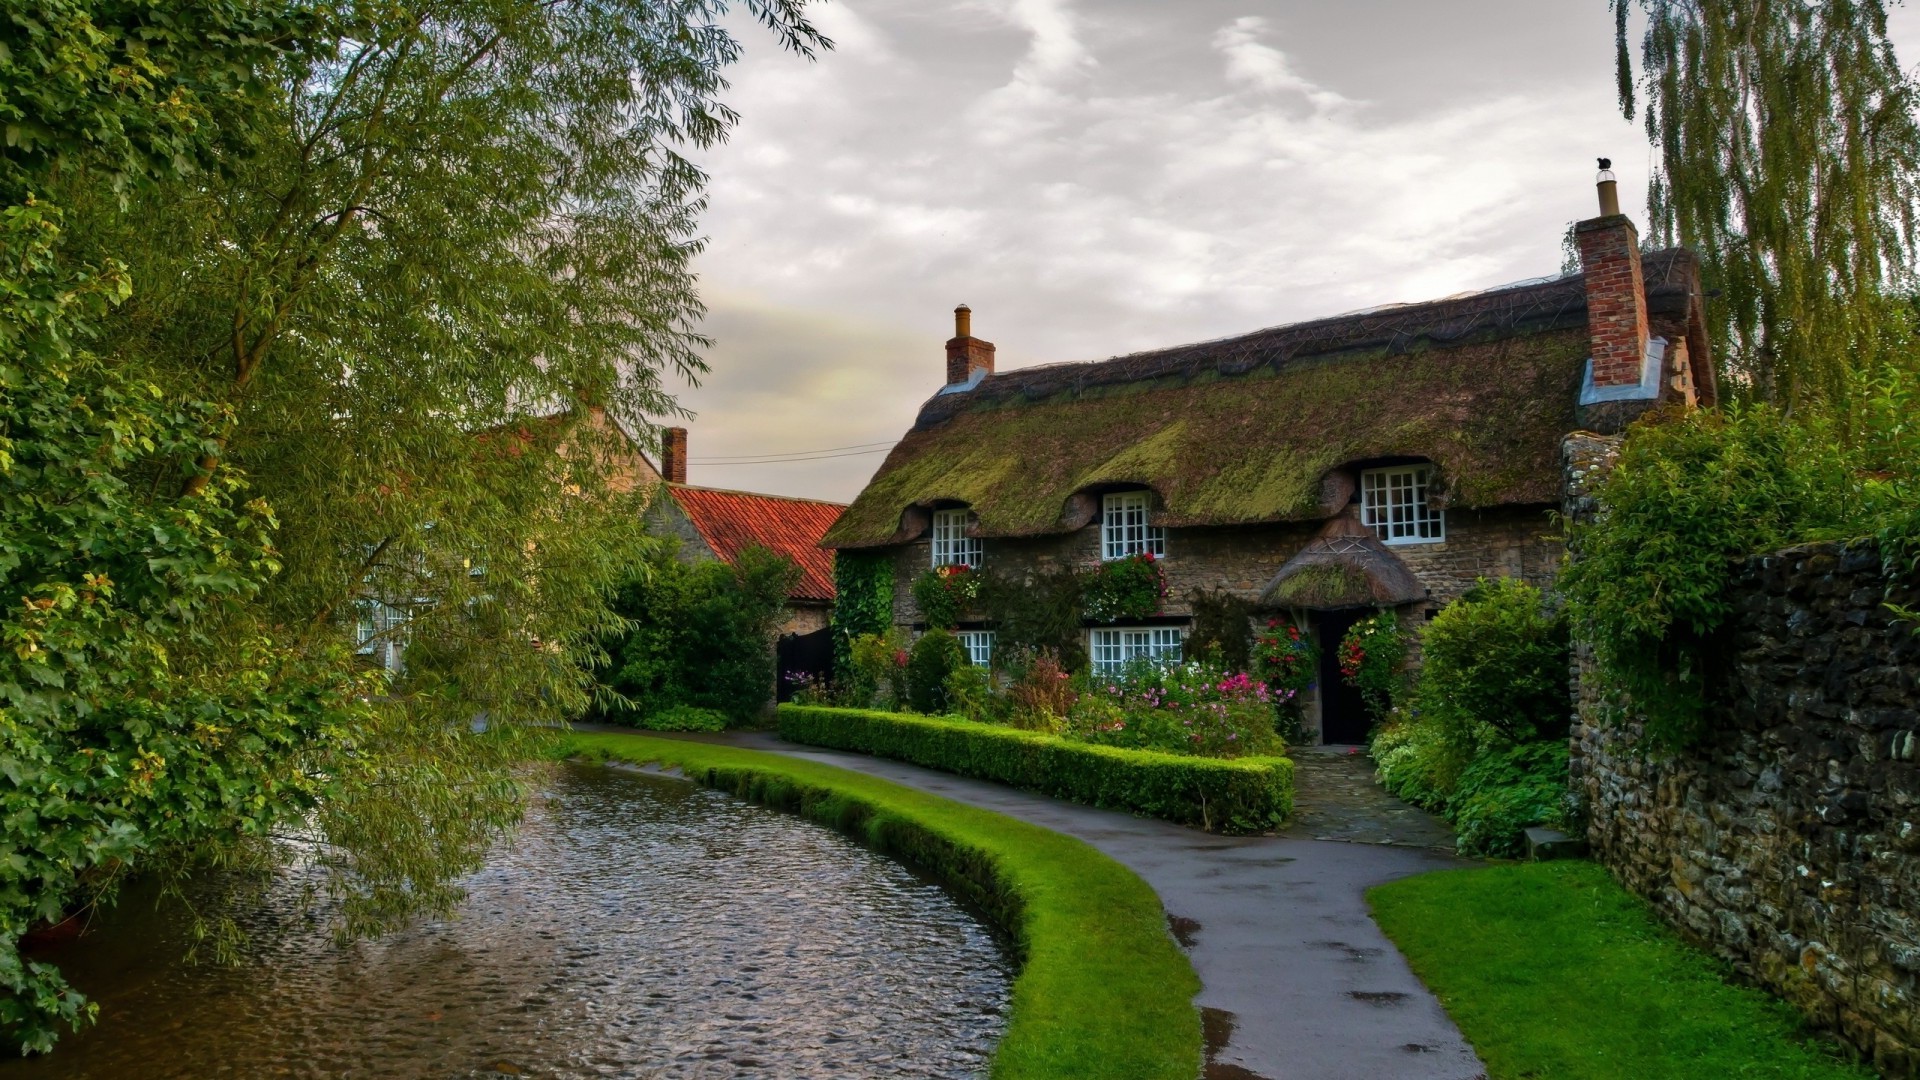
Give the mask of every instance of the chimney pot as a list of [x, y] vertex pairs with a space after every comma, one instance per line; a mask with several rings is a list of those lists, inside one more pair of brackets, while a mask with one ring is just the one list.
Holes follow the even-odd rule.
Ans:
[[667, 483], [682, 484], [687, 483], [687, 464], [688, 430], [683, 427], [670, 427], [663, 430], [661, 447], [662, 477]]
[[995, 345], [972, 336], [970, 323], [971, 309], [963, 303], [954, 309], [956, 336], [947, 342], [946, 384], [950, 387], [967, 385], [977, 376], [991, 375], [994, 370]]
[[1621, 211], [1618, 196], [1616, 176], [1611, 169], [1611, 160], [1603, 157], [1598, 159], [1599, 171], [1596, 182], [1600, 213], [1603, 217], [1620, 215]]

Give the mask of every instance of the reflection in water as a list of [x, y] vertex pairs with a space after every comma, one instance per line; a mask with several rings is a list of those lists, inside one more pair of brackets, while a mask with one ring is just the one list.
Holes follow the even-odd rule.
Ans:
[[179, 927], [131, 900], [103, 926], [53, 957], [102, 1008], [98, 1028], [66, 1038], [51, 1057], [0, 1065], [0, 1079], [174, 1077], [942, 1077], [981, 1075], [1003, 1026], [1011, 965], [986, 931], [938, 887], [822, 828], [674, 780], [587, 766], [558, 767], [517, 840], [469, 882], [470, 895], [458, 920], [424, 923], [377, 941], [336, 948], [321, 920], [300, 910], [297, 883], [288, 882], [243, 919], [254, 939], [241, 967], [182, 966]]

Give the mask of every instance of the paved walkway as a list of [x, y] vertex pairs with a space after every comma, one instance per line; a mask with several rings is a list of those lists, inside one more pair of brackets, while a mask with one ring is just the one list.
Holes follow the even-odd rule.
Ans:
[[1475, 1080], [1486, 1075], [1473, 1049], [1369, 916], [1362, 893], [1374, 884], [1462, 863], [1451, 854], [1451, 838], [1439, 822], [1386, 796], [1368, 778], [1369, 762], [1338, 747], [1296, 750], [1300, 787], [1295, 825], [1277, 837], [1222, 837], [862, 755], [801, 747], [765, 733], [734, 733], [711, 740], [839, 765], [1005, 814], [1081, 838], [1138, 873], [1162, 897], [1175, 935], [1188, 952], [1204, 986], [1199, 996], [1208, 1042], [1207, 1080]]

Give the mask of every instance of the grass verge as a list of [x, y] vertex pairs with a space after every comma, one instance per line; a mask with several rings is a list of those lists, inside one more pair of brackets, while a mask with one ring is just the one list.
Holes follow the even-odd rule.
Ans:
[[994, 1078], [1114, 1077], [1129, 1080], [1192, 1080], [1201, 1067], [1201, 1026], [1193, 999], [1200, 981], [1170, 935], [1160, 899], [1138, 876], [1083, 842], [1009, 817], [831, 766], [742, 749], [620, 733], [568, 734], [560, 751], [565, 756], [666, 766], [739, 797], [802, 814], [937, 875], [996, 922], [1015, 943], [1021, 968], [1013, 986], [1007, 1029], [991, 1064]]
[[1493, 1079], [1618, 1080], [1622, 1078], [1784, 1080], [1871, 1080], [1874, 1073], [1840, 1059], [1837, 1049], [1814, 1040], [1792, 1007], [1760, 991], [1731, 984], [1721, 962], [1687, 945], [1594, 863], [1553, 862], [1434, 872], [1376, 887], [1367, 894], [1377, 920], [1479, 1052]]

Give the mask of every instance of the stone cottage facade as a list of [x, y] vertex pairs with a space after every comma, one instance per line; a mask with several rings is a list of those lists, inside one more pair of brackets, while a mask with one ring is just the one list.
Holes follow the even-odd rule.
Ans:
[[[1085, 622], [1086, 646], [1096, 668], [1144, 655], [1177, 656], [1192, 622], [1194, 593], [1218, 589], [1293, 620], [1315, 636], [1327, 667], [1339, 639], [1358, 618], [1387, 607], [1415, 627], [1485, 576], [1550, 582], [1562, 555], [1552, 514], [1562, 499], [1561, 442], [1576, 431], [1616, 432], [1650, 407], [1713, 402], [1714, 389], [1696, 260], [1683, 248], [1642, 255], [1635, 225], [1619, 212], [1611, 173], [1600, 174], [1601, 214], [1576, 226], [1583, 273], [1418, 304], [1402, 305], [1105, 360], [996, 372], [993, 345], [971, 335], [971, 311], [958, 308], [942, 386], [822, 543], [831, 549], [880, 553], [895, 566], [895, 623], [923, 627], [910, 586], [928, 568], [956, 562], [1020, 576], [1152, 552], [1169, 583], [1161, 614], [1122, 626]], [[1360, 742], [1368, 721], [1328, 667], [1306, 721], [1327, 742]], [[981, 620], [959, 627], [976, 660], [991, 655], [993, 625]]]

